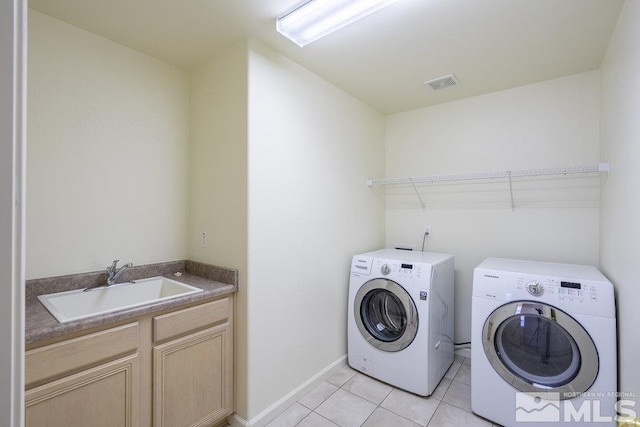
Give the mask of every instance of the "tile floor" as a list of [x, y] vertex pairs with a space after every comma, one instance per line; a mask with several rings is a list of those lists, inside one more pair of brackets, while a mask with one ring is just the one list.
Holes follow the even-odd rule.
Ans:
[[362, 374], [346, 366], [318, 386], [291, 406], [279, 416], [267, 425], [267, 427], [288, 427], [292, 426], [309, 427], [414, 427], [422, 426], [435, 427], [461, 426], [470, 427], [491, 427], [496, 425], [471, 413], [470, 401], [470, 359], [457, 356], [454, 362], [439, 385], [430, 397], [424, 398], [392, 387]]

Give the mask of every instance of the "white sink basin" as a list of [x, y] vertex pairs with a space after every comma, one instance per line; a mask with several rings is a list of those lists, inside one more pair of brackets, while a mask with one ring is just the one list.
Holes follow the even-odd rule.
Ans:
[[92, 289], [85, 291], [81, 289], [37, 296], [40, 301], [59, 322], [64, 323], [96, 315], [134, 307], [200, 292], [201, 289], [162, 277], [153, 277], [130, 282]]

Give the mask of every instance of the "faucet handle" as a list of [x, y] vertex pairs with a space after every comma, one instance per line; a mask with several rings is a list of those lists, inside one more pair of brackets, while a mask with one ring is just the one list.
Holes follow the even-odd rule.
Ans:
[[111, 265], [112, 266], [107, 267], [106, 272], [107, 270], [107, 273], [115, 271], [115, 270], [117, 266], [117, 262], [118, 264], [119, 260], [114, 260]]

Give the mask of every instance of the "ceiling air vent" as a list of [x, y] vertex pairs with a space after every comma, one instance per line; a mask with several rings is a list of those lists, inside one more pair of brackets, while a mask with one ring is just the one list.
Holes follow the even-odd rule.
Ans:
[[430, 80], [424, 83], [435, 91], [455, 86], [460, 84], [460, 83], [453, 73], [445, 76]]

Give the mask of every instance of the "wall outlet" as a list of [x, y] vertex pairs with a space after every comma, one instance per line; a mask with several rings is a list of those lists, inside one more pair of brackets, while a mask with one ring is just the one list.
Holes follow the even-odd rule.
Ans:
[[202, 231], [200, 237], [200, 243], [201, 247], [205, 248], [208, 247], [208, 238], [207, 233], [206, 231]]
[[424, 229], [424, 233], [426, 237], [431, 237], [431, 227], [429, 226], [425, 226]]

